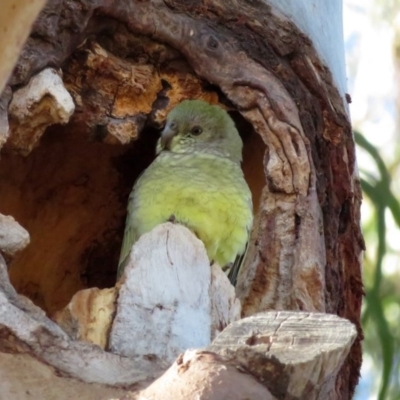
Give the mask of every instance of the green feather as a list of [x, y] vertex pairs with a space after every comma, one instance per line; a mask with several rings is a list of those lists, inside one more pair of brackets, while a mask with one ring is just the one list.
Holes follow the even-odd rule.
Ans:
[[167, 119], [166, 126], [157, 147], [159, 155], [137, 181], [129, 198], [128, 211], [125, 233], [121, 252], [118, 276], [122, 273], [132, 246], [138, 238], [158, 225], [169, 220], [173, 214], [176, 221], [188, 227], [203, 241], [210, 259], [219, 263], [222, 267], [233, 263], [237, 257], [244, 254], [253, 219], [251, 194], [240, 167], [242, 142], [234, 124], [228, 113], [218, 106], [211, 105], [199, 100], [188, 100], [181, 103], [170, 112]]

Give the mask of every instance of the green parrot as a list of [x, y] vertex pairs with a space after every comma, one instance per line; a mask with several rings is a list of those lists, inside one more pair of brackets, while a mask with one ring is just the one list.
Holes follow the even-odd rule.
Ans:
[[242, 141], [233, 121], [227, 112], [220, 107], [200, 100], [184, 100], [168, 113], [165, 127], [157, 144], [157, 157], [137, 180], [129, 197], [127, 217], [118, 270], [118, 279], [122, 274], [132, 246], [142, 234], [150, 231], [159, 224], [172, 220], [187, 227], [204, 243], [209, 259], [216, 262], [222, 267], [231, 267], [231, 281], [235, 281], [241, 257], [245, 252], [253, 218], [251, 193], [241, 170], [242, 152]]

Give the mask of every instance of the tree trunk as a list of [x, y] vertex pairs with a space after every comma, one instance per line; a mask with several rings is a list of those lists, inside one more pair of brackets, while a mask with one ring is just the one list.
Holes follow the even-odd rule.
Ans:
[[[131, 388], [131, 398], [151, 383], [142, 395], [155, 398], [167, 389], [191, 388], [182, 399], [201, 393], [202, 398], [351, 398], [358, 380], [361, 361], [361, 253], [364, 246], [360, 228], [361, 194], [345, 90], [340, 0], [314, 5], [306, 1], [176, 1], [50, 0], [39, 16], [0, 99], [0, 208], [0, 224], [0, 247], [9, 268], [1, 261], [0, 355], [1, 389], [10, 391], [24, 370], [36, 383], [17, 388], [20, 399], [27, 390], [47, 398], [70, 398], [86, 391], [94, 398], [117, 397]], [[185, 98], [200, 98], [224, 106], [235, 120], [244, 143], [243, 170], [253, 196], [255, 220], [244, 265], [239, 275], [235, 294], [219, 270], [210, 268], [202, 246], [191, 233], [167, 224], [154, 230], [134, 247], [127, 274], [115, 286], [115, 277], [126, 212], [127, 197], [137, 176], [152, 162], [158, 131], [168, 111]], [[0, 27], [15, 26], [22, 38], [30, 27], [17, 14], [14, 20], [0, 22]], [[207, 351], [182, 354], [162, 377], [153, 382], [188, 347], [205, 347], [218, 335]], [[166, 280], [178, 276], [177, 284], [165, 298], [161, 278]], [[225, 392], [218, 392], [215, 379], [224, 369], [226, 377]], [[132, 311], [140, 301], [142, 309], [151, 308], [151, 319]], [[49, 381], [60, 390], [54, 395], [41, 393]], [[164, 249], [168, 260], [144, 249]], [[0, 43], [3, 49], [17, 51], [14, 43]], [[148, 286], [151, 302], [137, 290]], [[0, 88], [9, 72], [0, 70]], [[357, 334], [346, 320], [324, 314], [335, 314], [354, 323]], [[147, 326], [155, 335], [140, 338]], [[243, 390], [240, 394], [232, 383], [241, 381]], [[238, 377], [237, 368], [244, 370], [244, 382]], [[171, 331], [175, 341], [163, 342]], [[28, 366], [41, 363], [39, 373]], [[182, 315], [183, 324], [177, 325], [176, 315]], [[239, 298], [243, 320], [238, 321]], [[155, 324], [155, 309], [161, 319]], [[18, 354], [12, 361], [7, 353]], [[139, 281], [149, 271], [147, 280]]]

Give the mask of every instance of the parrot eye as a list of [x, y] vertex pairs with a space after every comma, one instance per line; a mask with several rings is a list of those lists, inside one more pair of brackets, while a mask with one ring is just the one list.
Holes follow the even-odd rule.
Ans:
[[191, 134], [195, 136], [196, 136], [200, 135], [203, 131], [201, 127], [199, 126], [194, 126], [191, 130]]
[[173, 130], [177, 128], [177, 123], [174, 121], [170, 123], [170, 129], [174, 129]]

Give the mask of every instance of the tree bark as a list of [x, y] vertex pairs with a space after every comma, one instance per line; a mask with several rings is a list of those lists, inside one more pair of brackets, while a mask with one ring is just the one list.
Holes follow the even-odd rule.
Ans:
[[[362, 293], [360, 255], [364, 247], [359, 220], [361, 193], [355, 162], [354, 146], [344, 90], [344, 72], [340, 47], [334, 53], [326, 50], [328, 44], [342, 39], [319, 33], [305, 1], [286, 9], [277, 1], [174, 1], [50, 0], [39, 16], [0, 101], [0, 145], [5, 141], [0, 162], [0, 212], [14, 217], [30, 234], [31, 244], [11, 260], [9, 272], [11, 281], [19, 293], [28, 296], [51, 316], [66, 306], [77, 291], [91, 287], [109, 288], [113, 286], [128, 194], [135, 179], [152, 159], [157, 131], [171, 108], [185, 98], [201, 98], [227, 107], [236, 122], [244, 142], [244, 172], [253, 194], [255, 221], [244, 266], [238, 278], [236, 293], [241, 302], [243, 318], [267, 310], [284, 310], [331, 313], [350, 320], [356, 326], [358, 335], [339, 373], [332, 375], [335, 383], [329, 398], [350, 399], [357, 383], [361, 362], [361, 340], [360, 313]], [[54, 324], [47, 339], [57, 348], [61, 339], [69, 343], [61, 361], [37, 346], [32, 354], [74, 377], [82, 373], [67, 368], [67, 360], [84, 345], [71, 340]], [[107, 381], [96, 379], [90, 369], [81, 375], [82, 379], [110, 384], [131, 384], [142, 379], [138, 369], [154, 380], [164, 364], [145, 359], [128, 362], [136, 377], [115, 374]], [[16, 337], [32, 346], [34, 327], [28, 316], [29, 335], [24, 339], [5, 314], [0, 323], [10, 333], [2, 336], [5, 342]], [[115, 292], [108, 292], [109, 315], [107, 327], [114, 318]], [[327, 7], [336, 7], [340, 2], [331, 2], [314, 11], [323, 15]], [[27, 312], [18, 301], [10, 313]], [[101, 332], [103, 347], [107, 346], [108, 327]], [[114, 363], [111, 353], [98, 353], [108, 363]], [[337, 33], [339, 27], [331, 23], [326, 27]], [[84, 352], [96, 352], [89, 344]]]

